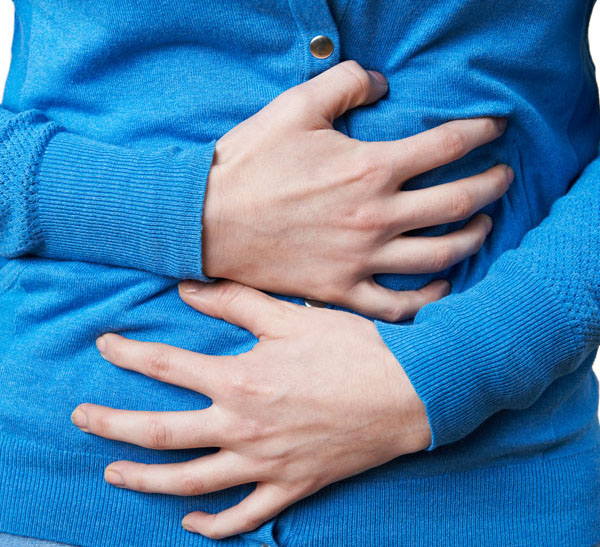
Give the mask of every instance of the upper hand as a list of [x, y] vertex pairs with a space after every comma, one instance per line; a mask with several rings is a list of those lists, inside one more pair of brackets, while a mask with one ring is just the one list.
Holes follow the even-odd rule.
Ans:
[[156, 449], [178, 449], [204, 447], [221, 447], [216, 453], [184, 463], [149, 465], [125, 461], [114, 462], [106, 468], [105, 479], [113, 484], [138, 491], [185, 495], [197, 495], [257, 481], [257, 488], [239, 504], [215, 515], [195, 511], [184, 518], [184, 527], [216, 539], [254, 529], [296, 501], [331, 483], [384, 463], [400, 455], [424, 449], [431, 444], [431, 435], [424, 407], [393, 354], [388, 350], [371, 321], [347, 312], [304, 307], [279, 300], [253, 289], [229, 281], [206, 284], [185, 282], [180, 289], [183, 300], [196, 309], [248, 329], [260, 340], [250, 352], [235, 356], [208, 356], [160, 344], [137, 342], [109, 333], [97, 341], [103, 357], [116, 365], [205, 394], [214, 401], [210, 407], [195, 411], [173, 412], [124, 411], [87, 403], [77, 407], [72, 420], [85, 431], [101, 436]]
[[478, 251], [491, 227], [491, 220], [485, 215], [476, 215], [463, 229], [438, 237], [405, 236], [406, 231], [467, 219], [484, 206], [504, 195], [514, 175], [508, 166], [497, 166], [479, 175], [429, 188], [411, 191], [402, 190], [403, 183], [417, 175], [453, 161], [502, 134], [506, 120], [483, 118], [454, 121], [409, 138], [385, 142], [360, 142], [333, 129], [332, 121], [350, 108], [375, 102], [387, 92], [387, 86], [353, 61], [346, 61], [287, 91], [218, 140], [208, 182], [203, 215], [203, 268], [206, 275], [231, 279], [259, 289], [324, 301], [354, 310], [368, 316], [394, 321], [413, 317], [422, 306], [445, 295], [449, 284], [438, 280], [417, 291], [392, 291], [374, 282], [373, 273], [419, 274], [442, 271]]

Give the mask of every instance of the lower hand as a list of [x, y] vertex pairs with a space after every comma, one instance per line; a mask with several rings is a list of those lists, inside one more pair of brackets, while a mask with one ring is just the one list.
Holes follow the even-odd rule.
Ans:
[[255, 529], [293, 503], [330, 484], [382, 464], [398, 456], [428, 448], [432, 438], [424, 408], [399, 363], [385, 345], [372, 322], [357, 315], [330, 309], [308, 308], [282, 301], [237, 283], [224, 281], [211, 284], [185, 282], [179, 287], [183, 301], [199, 311], [248, 329], [260, 340], [251, 351], [235, 356], [208, 356], [161, 344], [136, 342], [114, 334], [106, 334], [97, 341], [103, 357], [118, 366], [207, 395], [214, 401], [210, 407], [195, 411], [173, 412], [126, 411], [87, 403], [77, 407], [71, 419], [86, 432], [154, 449], [180, 449], [204, 447], [221, 447], [218, 452], [183, 463], [150, 465], [126, 461], [113, 462], [105, 469], [106, 481], [131, 490], [179, 495], [199, 495], [257, 481], [256, 489], [238, 504], [215, 515], [196, 511], [185, 516], [182, 524], [186, 529], [217, 539]]

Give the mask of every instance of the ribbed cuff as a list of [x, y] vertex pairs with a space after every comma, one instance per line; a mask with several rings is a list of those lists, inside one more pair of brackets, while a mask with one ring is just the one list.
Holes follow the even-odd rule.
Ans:
[[86, 261], [140, 269], [175, 278], [213, 281], [202, 273], [202, 214], [208, 176], [214, 153], [215, 141], [183, 150], [175, 146], [157, 151], [135, 150], [101, 143], [67, 132], [60, 132], [51, 139], [44, 153], [37, 173], [38, 213], [44, 244], [41, 255], [54, 258]]
[[494, 413], [504, 409], [526, 408], [531, 405], [554, 379], [574, 368], [573, 360], [580, 357], [573, 333], [573, 325], [564, 310], [568, 307], [558, 291], [545, 283], [543, 274], [505, 264], [491, 271], [485, 279], [464, 293], [452, 295], [424, 307], [417, 315], [413, 325], [396, 325], [380, 321], [375, 322], [381, 337], [398, 360], [425, 406], [432, 432], [432, 442], [427, 451], [463, 438]]
[[18, 113], [13, 113], [0, 106], [0, 255], [7, 257], [15, 257], [38, 249], [42, 242], [42, 236], [37, 211], [37, 191], [34, 175], [45, 146], [60, 128], [46, 118], [40, 111], [34, 110]]

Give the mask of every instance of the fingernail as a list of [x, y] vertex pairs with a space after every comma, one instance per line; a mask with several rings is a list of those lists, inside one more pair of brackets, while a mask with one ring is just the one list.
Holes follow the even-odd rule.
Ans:
[[109, 483], [115, 486], [120, 487], [124, 486], [125, 482], [122, 475], [114, 469], [107, 468], [105, 471], [105, 480]]
[[515, 173], [511, 166], [507, 166], [507, 172], [510, 183], [511, 182], [514, 180]]
[[71, 415], [71, 419], [74, 425], [87, 432], [87, 428], [86, 430], [88, 419], [86, 413], [80, 409], [76, 408]]
[[198, 533], [198, 531], [190, 524], [184, 520], [183, 522], [182, 520], [182, 527], [186, 530], [193, 533]]
[[493, 222], [491, 218], [489, 216], [485, 215], [484, 217], [486, 226], [486, 234], [489, 234], [493, 226]]
[[507, 126], [507, 119], [505, 118], [497, 118], [496, 120], [497, 126], [500, 132], [504, 132]]
[[451, 283], [449, 281], [445, 280], [443, 280], [445, 286], [443, 290], [443, 295], [446, 296], [450, 294], [452, 287]]
[[186, 280], [179, 283], [179, 287], [180, 291], [186, 293], [191, 294], [196, 293], [201, 290], [204, 284], [200, 283], [196, 281], [192, 281]]
[[96, 339], [96, 345], [98, 350], [103, 357], [104, 357], [105, 353], [106, 353], [107, 345], [106, 338], [105, 340], [104, 335], [103, 335]]
[[386, 87], [388, 86], [388, 82], [385, 76], [381, 73], [377, 71], [368, 70], [367, 72], [368, 72], [375, 82], [379, 85], [385, 86]]

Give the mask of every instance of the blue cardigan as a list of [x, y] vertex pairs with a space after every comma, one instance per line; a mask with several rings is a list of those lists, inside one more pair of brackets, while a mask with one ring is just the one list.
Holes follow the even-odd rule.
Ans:
[[[434, 438], [429, 448], [332, 485], [294, 505], [255, 532], [221, 541], [222, 545], [319, 546], [534, 546], [588, 546], [600, 541], [600, 430], [597, 418], [598, 384], [591, 367], [600, 338], [600, 119], [597, 90], [586, 35], [593, 0], [401, 0], [145, 0], [17, 0], [13, 57], [0, 116], [0, 253], [7, 259], [0, 270], [0, 531], [88, 546], [207, 546], [219, 543], [181, 529], [180, 520], [190, 510], [218, 511], [235, 503], [252, 490], [252, 484], [193, 498], [144, 494], [112, 487], [103, 481], [103, 468], [112, 461], [176, 462], [206, 454], [212, 450], [154, 451], [85, 434], [70, 423], [70, 412], [83, 401], [137, 410], [185, 410], [206, 407], [210, 399], [113, 366], [101, 359], [93, 342], [103, 332], [119, 332], [133, 339], [158, 341], [209, 354], [232, 354], [249, 350], [256, 341], [249, 332], [193, 311], [179, 300], [176, 284], [182, 278], [202, 279], [201, 245], [203, 197], [216, 139], [284, 91], [348, 58], [386, 74], [390, 93], [378, 103], [352, 110], [336, 121], [336, 128], [355, 138], [370, 141], [403, 138], [452, 119], [489, 115], [508, 117], [506, 135], [461, 160], [409, 181], [408, 189], [432, 186], [477, 173], [501, 161], [511, 165], [517, 175], [508, 193], [483, 210], [494, 218], [494, 228], [480, 253], [440, 274], [452, 281], [452, 295], [423, 308], [414, 320], [396, 324], [376, 321], [379, 332], [406, 371], [426, 407]], [[398, 290], [419, 288], [437, 275], [378, 275], [379, 283]], [[312, 57], [308, 43], [318, 33], [331, 37], [335, 52], [325, 60]], [[421, 231], [426, 234], [443, 234], [464, 224], [458, 222]]]

